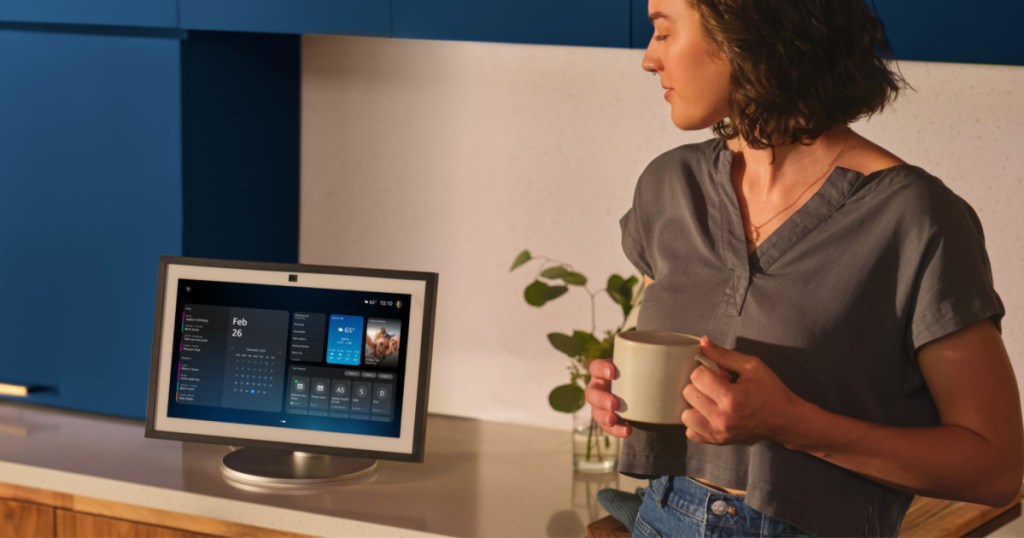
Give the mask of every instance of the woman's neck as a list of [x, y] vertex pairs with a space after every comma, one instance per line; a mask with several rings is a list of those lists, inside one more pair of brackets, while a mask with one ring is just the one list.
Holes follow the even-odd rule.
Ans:
[[[733, 161], [734, 173], [734, 180], [738, 180], [745, 196], [768, 200], [776, 196], [803, 189], [808, 183], [818, 179], [834, 167], [851, 135], [850, 129], [844, 126], [828, 130], [810, 144], [795, 143], [766, 149], [751, 148], [744, 140], [738, 138], [728, 141], [729, 148], [734, 154]], [[736, 171], [741, 172], [737, 178]]]
[[740, 209], [747, 238], [748, 251], [754, 250], [817, 191], [842, 156], [852, 132], [848, 127], [828, 130], [810, 144], [794, 144], [767, 149], [753, 149], [742, 140], [732, 141], [733, 158], [731, 179]]

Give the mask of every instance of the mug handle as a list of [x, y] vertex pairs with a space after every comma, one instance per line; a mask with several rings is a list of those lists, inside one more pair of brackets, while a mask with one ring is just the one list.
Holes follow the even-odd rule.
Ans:
[[[692, 358], [699, 364], [706, 367], [717, 375], [722, 376], [722, 369], [713, 361], [699, 353]], [[732, 371], [726, 370], [728, 377], [729, 383], [735, 383], [739, 377], [737, 373]]]
[[701, 365], [706, 367], [716, 374], [721, 374], [721, 370], [719, 366], [714, 362], [708, 358], [699, 353], [694, 355], [693, 359]]

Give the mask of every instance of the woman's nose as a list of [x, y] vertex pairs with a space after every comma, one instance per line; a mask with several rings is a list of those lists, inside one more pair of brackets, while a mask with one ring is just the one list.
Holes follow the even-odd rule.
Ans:
[[650, 73], [655, 76], [660, 69], [660, 62], [658, 62], [656, 57], [652, 54], [649, 48], [648, 49], [643, 56], [642, 63], [642, 70]]

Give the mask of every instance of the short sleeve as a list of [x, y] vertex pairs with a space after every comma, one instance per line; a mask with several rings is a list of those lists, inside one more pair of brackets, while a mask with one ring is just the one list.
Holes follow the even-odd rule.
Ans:
[[[678, 230], [681, 225], [694, 236], [699, 235], [699, 225], [694, 220], [706, 217], [705, 198], [701, 181], [713, 181], [714, 173], [709, 167], [715, 156], [722, 152], [723, 141], [716, 138], [697, 144], [686, 144], [664, 152], [649, 163], [637, 180], [631, 207], [620, 220], [622, 248], [627, 258], [644, 276], [657, 279], [657, 270], [666, 272], [672, 256], [666, 251], [666, 245], [673, 242], [664, 236], [667, 229]], [[673, 234], [672, 239], [686, 240]]]
[[635, 202], [633, 205], [620, 220], [621, 233], [622, 237], [622, 248], [627, 258], [643, 275], [654, 278], [654, 273], [648, 258], [647, 252], [642, 238], [643, 234], [639, 220], [639, 212]]
[[981, 223], [973, 209], [964, 201], [950, 192], [948, 198], [934, 205], [940, 210], [932, 212], [934, 216], [922, 254], [917, 276], [918, 284], [910, 330], [914, 348], [918, 349], [925, 344], [986, 319], [991, 319], [999, 329], [1005, 309], [994, 287], [992, 272], [986, 249]]

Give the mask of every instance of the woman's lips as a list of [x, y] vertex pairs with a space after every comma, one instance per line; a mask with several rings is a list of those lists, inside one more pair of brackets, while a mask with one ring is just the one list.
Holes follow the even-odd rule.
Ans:
[[675, 91], [671, 88], [667, 88], [663, 98], [667, 101], [669, 101], [673, 91]]

